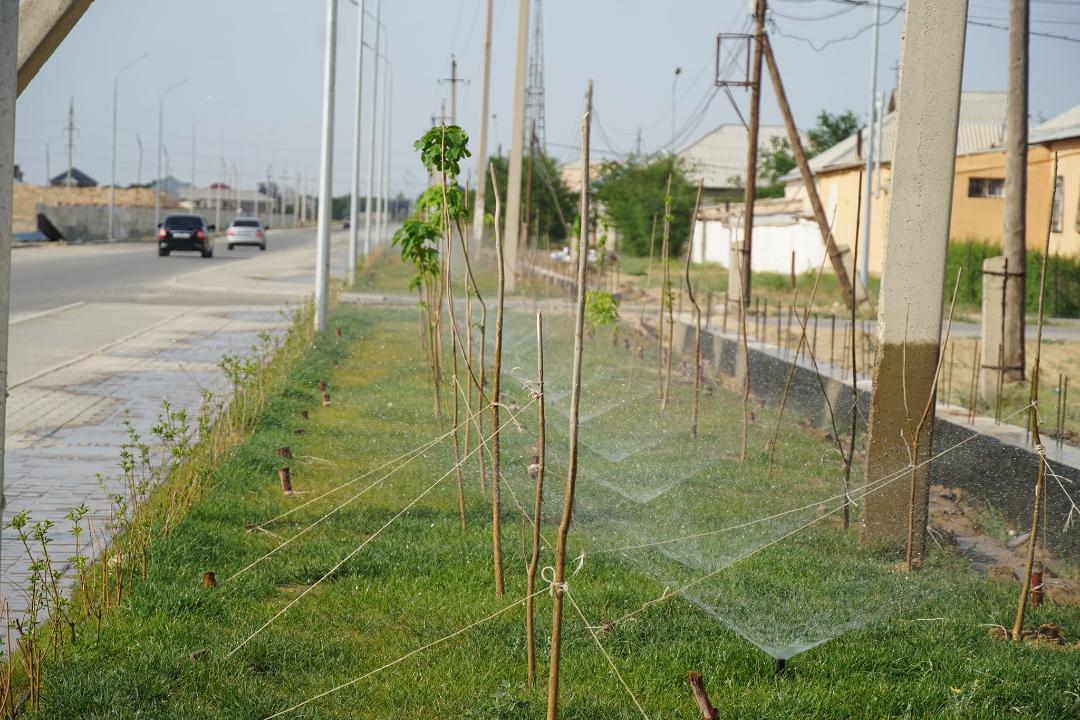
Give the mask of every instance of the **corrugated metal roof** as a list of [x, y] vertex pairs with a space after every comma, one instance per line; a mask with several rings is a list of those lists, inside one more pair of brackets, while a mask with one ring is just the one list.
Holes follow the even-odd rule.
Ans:
[[[1000, 147], [1005, 140], [1005, 124], [1006, 92], [962, 92], [957, 139], [957, 155], [971, 154]], [[868, 147], [868, 138], [865, 128], [809, 160], [811, 169], [815, 173], [865, 164], [865, 154], [859, 155], [860, 145], [858, 135], [862, 135], [861, 148], [864, 154]], [[895, 120], [896, 112], [886, 115], [883, 121], [881, 157], [882, 163], [891, 163], [896, 134]], [[797, 170], [783, 177], [785, 181], [798, 180], [799, 174]]]
[[[727, 189], [741, 187], [743, 178], [746, 174], [746, 159], [748, 147], [748, 136], [746, 128], [742, 125], [724, 124], [682, 149], [676, 154], [686, 163], [688, 177], [694, 182], [703, 181], [706, 189]], [[759, 130], [759, 150], [771, 150], [774, 137], [781, 139], [788, 137], [784, 126], [761, 126]]]
[[1029, 143], [1038, 143], [1076, 137], [1080, 137], [1080, 104], [1050, 119], [1031, 131], [1029, 138]]

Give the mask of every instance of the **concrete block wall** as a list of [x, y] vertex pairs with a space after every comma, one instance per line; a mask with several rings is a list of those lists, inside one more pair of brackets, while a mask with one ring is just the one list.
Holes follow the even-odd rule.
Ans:
[[[1022, 430], [1014, 425], [995, 424], [992, 418], [979, 418], [969, 425], [965, 409], [939, 406], [934, 427], [932, 455], [948, 452], [930, 463], [930, 483], [960, 489], [999, 512], [1009, 524], [1022, 530], [1030, 527], [1034, 485], [1040, 458]], [[820, 379], [807, 359], [799, 359], [792, 380], [786, 407], [820, 428], [832, 432], [826, 396], [832, 407], [841, 437], [850, 433], [853, 391], [850, 380], [841, 381], [839, 369], [819, 362]], [[791, 365], [792, 352], [758, 342], [750, 343], [751, 395], [769, 405], [778, 406]], [[1072, 561], [1080, 561], [1080, 518], [1076, 518], [1077, 527], [1065, 530], [1070, 505], [1055, 479], [1047, 477], [1045, 518], [1045, 547]], [[740, 373], [743, 352], [737, 335], [714, 329], [703, 329], [702, 349], [707, 371], [734, 377]], [[1058, 449], [1052, 440], [1043, 439], [1049, 464], [1075, 498], [1080, 495], [1080, 449], [1067, 446]], [[693, 355], [695, 328], [691, 317], [676, 318], [674, 344], [687, 358]], [[869, 379], [858, 382], [856, 432], [864, 433], [869, 416], [871, 385]], [[1013, 420], [1023, 425], [1026, 415]]]

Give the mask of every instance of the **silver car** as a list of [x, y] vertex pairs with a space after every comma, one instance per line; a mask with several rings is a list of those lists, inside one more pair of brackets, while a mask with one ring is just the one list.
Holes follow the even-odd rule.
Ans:
[[228, 250], [233, 250], [235, 246], [242, 245], [258, 246], [261, 251], [265, 251], [267, 247], [266, 234], [259, 219], [251, 217], [238, 217], [233, 220], [226, 233]]

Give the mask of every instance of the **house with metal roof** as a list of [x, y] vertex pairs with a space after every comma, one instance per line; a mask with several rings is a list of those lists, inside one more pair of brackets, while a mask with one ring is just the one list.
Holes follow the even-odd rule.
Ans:
[[[961, 100], [950, 234], [953, 241], [978, 240], [1001, 244], [1004, 224], [1006, 92], [963, 92]], [[862, 217], [866, 209], [864, 190], [868, 128], [863, 129], [810, 160], [827, 216], [834, 218], [833, 227], [838, 242], [851, 245], [858, 241], [861, 252], [869, 252], [870, 272], [880, 272], [887, 226], [896, 112], [882, 118], [880, 154], [872, 163], [873, 197], [871, 205], [869, 244], [862, 236]], [[1027, 246], [1042, 249], [1047, 227], [1051, 228], [1051, 251], [1080, 256], [1080, 105], [1029, 130]], [[786, 198], [802, 201], [802, 212], [809, 218], [810, 208], [801, 178], [796, 171], [784, 177]], [[1053, 153], [1058, 152], [1059, 163], [1058, 175], [1052, 179]]]
[[[742, 201], [744, 191], [749, 141], [747, 129], [743, 125], [723, 124], [679, 150], [676, 155], [684, 162], [688, 178], [695, 184], [704, 182], [704, 205], [714, 204], [719, 201]], [[760, 126], [759, 131], [759, 153], [771, 151], [775, 144], [788, 138], [784, 126]], [[807, 138], [803, 133], [802, 138], [805, 143]]]

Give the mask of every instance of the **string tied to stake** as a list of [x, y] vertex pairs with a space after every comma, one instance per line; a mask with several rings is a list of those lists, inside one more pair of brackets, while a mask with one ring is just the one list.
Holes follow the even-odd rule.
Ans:
[[560, 594], [569, 592], [569, 580], [573, 579], [584, 567], [585, 559], [585, 552], [583, 551], [578, 556], [575, 561], [575, 568], [568, 578], [561, 582], [555, 582], [556, 573], [554, 566], [545, 566], [541, 571], [541, 577], [548, 585], [548, 592], [552, 597], [557, 589]]

